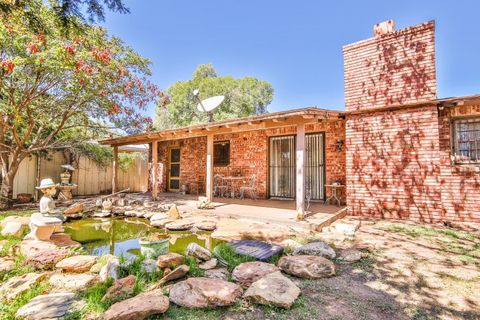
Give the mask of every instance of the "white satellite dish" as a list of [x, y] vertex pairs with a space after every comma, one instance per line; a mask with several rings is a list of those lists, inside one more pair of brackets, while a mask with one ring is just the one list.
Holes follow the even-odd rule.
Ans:
[[223, 96], [215, 96], [203, 100], [199, 102], [198, 106], [197, 104], [197, 109], [202, 112], [210, 112], [214, 110], [216, 108], [224, 101], [225, 97]]
[[194, 97], [195, 97], [198, 102], [197, 109], [198, 111], [207, 113], [209, 117], [209, 122], [213, 122], [213, 110], [214, 110], [224, 101], [225, 97], [223, 96], [216, 96], [212, 97], [202, 100], [200, 100], [199, 95], [199, 89], [195, 89], [193, 92]]

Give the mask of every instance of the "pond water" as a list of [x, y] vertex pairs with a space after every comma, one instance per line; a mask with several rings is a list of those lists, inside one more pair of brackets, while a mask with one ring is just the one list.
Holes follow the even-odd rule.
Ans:
[[220, 241], [215, 239], [210, 236], [211, 232], [198, 232], [194, 233], [187, 231], [166, 231], [150, 226], [148, 220], [137, 218], [91, 218], [87, 219], [75, 220], [64, 224], [65, 232], [69, 234], [73, 240], [80, 242], [89, 254], [100, 256], [107, 254], [112, 254], [118, 256], [122, 255], [128, 259], [134, 258], [140, 254], [140, 248], [139, 239], [147, 235], [168, 233], [170, 237], [169, 252], [184, 253], [188, 244], [194, 242], [210, 250], [212, 250]]

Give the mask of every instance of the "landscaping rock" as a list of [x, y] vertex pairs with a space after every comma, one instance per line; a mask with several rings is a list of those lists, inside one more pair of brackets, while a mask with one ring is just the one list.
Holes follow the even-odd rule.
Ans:
[[190, 278], [173, 285], [170, 291], [170, 300], [177, 305], [189, 308], [211, 308], [232, 305], [242, 294], [242, 288], [235, 284], [223, 280], [207, 278]]
[[170, 272], [168, 273], [160, 280], [158, 285], [162, 285], [170, 281], [179, 279], [183, 277], [187, 274], [189, 270], [189, 266], [185, 265], [180, 265]]
[[181, 218], [179, 211], [176, 205], [174, 203], [169, 209], [167, 213], [167, 216], [172, 219], [176, 220]]
[[10, 271], [14, 269], [15, 265], [15, 259], [11, 257], [0, 257], [0, 273], [5, 273]]
[[56, 273], [49, 278], [49, 282], [52, 287], [58, 291], [64, 291], [66, 290], [70, 292], [75, 292], [82, 291], [93, 285], [98, 279], [96, 275], [89, 274], [83, 273], [85, 274], [77, 274], [79, 273], [71, 274], [72, 273], [66, 274], [60, 273]]
[[111, 255], [106, 258], [107, 260], [106, 265], [102, 266], [99, 272], [99, 276], [101, 281], [104, 282], [108, 280], [108, 278], [112, 278], [113, 280], [117, 280], [120, 267], [120, 260], [116, 257]]
[[76, 256], [69, 257], [62, 260], [56, 264], [56, 268], [62, 269], [62, 271], [66, 272], [70, 272], [81, 273], [89, 271], [92, 266], [97, 262], [97, 257], [89, 255], [78, 255]]
[[10, 222], [17, 222], [22, 224], [22, 225], [27, 227], [29, 225], [30, 221], [30, 216], [8, 216], [1, 220], [0, 221], [0, 225], [2, 229], [5, 228], [6, 224]]
[[149, 219], [156, 213], [152, 212], [146, 212], [143, 214], [143, 218], [148, 219]]
[[314, 279], [328, 277], [335, 275], [335, 265], [329, 260], [319, 256], [299, 255], [297, 256], [285, 256], [280, 259], [278, 263], [278, 267], [283, 271], [289, 274], [302, 278], [307, 278]]
[[166, 227], [166, 225], [174, 221], [176, 221], [175, 220], [168, 218], [164, 218], [166, 219], [155, 220], [151, 221], [150, 224], [151, 226], [159, 228], [163, 228], [162, 229]]
[[77, 203], [70, 206], [66, 209], [65, 209], [63, 213], [66, 215], [76, 215], [80, 213], [85, 209], [85, 205], [82, 203]]
[[168, 230], [175, 231], [183, 231], [191, 229], [194, 226], [195, 222], [189, 219], [179, 219], [181, 220], [176, 220], [165, 225], [165, 226]]
[[172, 268], [177, 266], [183, 264], [185, 260], [184, 256], [176, 253], [167, 253], [167, 254], [159, 256], [157, 259], [157, 266], [162, 269], [167, 268]]
[[269, 274], [254, 282], [244, 294], [244, 298], [245, 298], [255, 303], [265, 305], [271, 305], [289, 309], [300, 294], [300, 289], [288, 278], [282, 275], [280, 271], [277, 271]]
[[26, 240], [24, 240], [18, 244], [15, 251], [23, 255], [27, 259], [36, 255], [43, 252], [44, 253], [53, 250], [58, 250], [59, 248], [54, 244], [50, 242], [44, 241]]
[[1, 231], [1, 235], [4, 236], [9, 236], [20, 237], [22, 236], [25, 229], [25, 227], [22, 223], [13, 221], [5, 224]]
[[226, 268], [215, 268], [217, 269], [206, 270], [205, 273], [205, 277], [208, 278], [224, 280], [228, 280], [230, 274]]
[[25, 263], [37, 269], [49, 269], [54, 267], [56, 263], [57, 263], [69, 255], [69, 251], [64, 249], [57, 249], [55, 250], [50, 250], [39, 252], [26, 259]]
[[80, 243], [73, 240], [72, 240], [70, 235], [65, 233], [55, 233], [51, 236], [49, 241], [59, 247], [68, 248], [75, 248], [82, 247]]
[[336, 257], [336, 253], [335, 252], [329, 245], [324, 242], [320, 241], [315, 241], [302, 246], [296, 249], [293, 254], [296, 255], [308, 255], [319, 256], [330, 259], [334, 259]]
[[159, 289], [148, 292], [142, 293], [132, 298], [118, 302], [111, 306], [103, 315], [101, 319], [106, 320], [142, 320], [152, 315], [165, 313], [169, 306], [169, 299], [163, 295], [162, 289]]
[[136, 277], [134, 275], [130, 275], [126, 277], [115, 281], [107, 290], [101, 301], [103, 302], [108, 301], [116, 302], [117, 301], [123, 300], [130, 297], [134, 294], [134, 286], [136, 281]]
[[194, 224], [196, 228], [200, 229], [198, 230], [208, 231], [212, 231], [216, 229], [216, 223], [215, 221], [203, 220], [201, 221], [199, 221]]
[[156, 260], [150, 259], [144, 259], [141, 264], [141, 268], [142, 272], [147, 273], [152, 273], [158, 271], [157, 268], [157, 264]]
[[75, 299], [75, 293], [52, 293], [50, 294], [37, 296], [31, 300], [17, 311], [16, 318], [28, 320], [47, 320], [60, 319], [68, 315], [82, 309], [85, 304], [84, 302]]
[[192, 242], [187, 246], [186, 253], [188, 255], [190, 255], [198, 259], [203, 261], [207, 261], [211, 259], [212, 255], [209, 250], [206, 249], [202, 247], [196, 243]]
[[160, 213], [156, 213], [151, 216], [150, 219], [151, 222], [158, 220], [163, 220], [168, 218], [168, 215], [165, 213], [158, 212]]
[[302, 244], [294, 240], [290, 239], [286, 239], [279, 243], [279, 245], [285, 248], [290, 248], [288, 249], [294, 250], [302, 246]]
[[350, 249], [346, 249], [342, 251], [341, 250], [340, 259], [342, 260], [349, 263], [353, 263], [358, 261], [362, 259], [363, 255], [361, 251], [351, 248]]
[[13, 299], [20, 294], [26, 291], [30, 290], [31, 287], [36, 284], [42, 280], [46, 277], [46, 273], [28, 273], [23, 275], [13, 277], [4, 282], [0, 286], [0, 299], [8, 300]]
[[130, 211], [125, 211], [124, 215], [127, 216], [133, 217], [137, 217], [139, 218], [143, 217], [144, 213], [145, 212], [134, 210], [128, 210]]
[[203, 270], [208, 270], [212, 269], [216, 267], [218, 262], [216, 258], [213, 258], [209, 260], [198, 265], [199, 268]]
[[257, 261], [252, 262], [246, 262], [239, 265], [233, 270], [232, 275], [233, 280], [244, 288], [248, 288], [252, 283], [269, 274], [275, 272], [280, 271], [275, 265], [263, 262]]

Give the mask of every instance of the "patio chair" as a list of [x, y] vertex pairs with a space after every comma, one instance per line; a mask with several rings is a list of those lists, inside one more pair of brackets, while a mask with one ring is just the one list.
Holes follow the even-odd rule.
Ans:
[[205, 177], [203, 175], [199, 175], [197, 178], [197, 180], [190, 183], [190, 192], [192, 195], [195, 191], [197, 195], [197, 196], [202, 193], [204, 192]]
[[225, 197], [225, 195], [228, 191], [228, 187], [224, 182], [223, 178], [220, 174], [216, 174], [215, 176], [214, 174], [214, 195], [220, 197]]
[[240, 187], [240, 199], [244, 199], [245, 192], [249, 192], [252, 199], [256, 200], [256, 191], [255, 186], [256, 176], [254, 173], [250, 178], [248, 186], [246, 186]]

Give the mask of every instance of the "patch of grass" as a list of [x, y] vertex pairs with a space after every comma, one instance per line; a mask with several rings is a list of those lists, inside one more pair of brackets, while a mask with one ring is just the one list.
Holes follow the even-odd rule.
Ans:
[[15, 320], [15, 315], [18, 309], [27, 303], [32, 299], [37, 296], [47, 291], [49, 286], [47, 280], [46, 280], [39, 283], [34, 286], [29, 290], [22, 294], [18, 295], [15, 299], [8, 301], [8, 303], [0, 303], [0, 319], [5, 320]]
[[140, 256], [130, 262], [125, 262], [124, 258], [120, 259], [121, 265], [119, 275], [119, 279], [130, 275], [136, 276], [136, 281], [134, 287], [134, 295], [144, 291], [149, 284], [158, 281], [162, 277], [163, 273], [158, 271], [152, 272], [147, 272], [143, 264], [146, 257]]
[[[215, 249], [215, 254], [218, 259], [218, 256], [228, 264], [228, 269], [231, 273], [235, 267], [242, 263], [252, 261], [257, 261], [254, 257], [239, 254], [235, 252], [235, 249], [226, 243], [220, 243]], [[281, 256], [282, 255], [274, 255], [268, 262], [276, 265]]]
[[190, 309], [178, 306], [174, 304], [170, 304], [170, 307], [164, 315], [157, 315], [146, 318], [149, 320], [172, 319], [173, 320], [206, 320], [221, 319], [222, 315], [226, 312], [226, 308], [206, 309]]
[[26, 209], [28, 210], [13, 210], [2, 212], [0, 212], [0, 220], [2, 220], [9, 216], [28, 216], [37, 210], [30, 209]]
[[186, 260], [186, 263], [189, 267], [188, 275], [192, 277], [203, 277], [205, 274], [205, 270], [199, 268], [197, 263], [194, 257], [188, 256], [187, 256], [185, 262]]
[[26, 258], [22, 255], [19, 255], [15, 256], [15, 264], [14, 268], [10, 271], [8, 272], [0, 273], [0, 282], [2, 281], [6, 281], [6, 280], [15, 276], [18, 276], [35, 271], [33, 267], [24, 263], [25, 259]]
[[414, 225], [394, 223], [390, 223], [392, 224], [387, 224], [383, 227], [381, 229], [388, 231], [405, 234], [414, 238], [418, 238], [422, 236], [432, 237], [433, 236], [444, 236], [451, 239], [460, 239], [472, 241], [476, 239], [475, 235], [471, 233], [466, 231], [447, 229], [435, 228], [430, 226]]
[[0, 246], [0, 256], [5, 256], [9, 255], [12, 249], [12, 247], [16, 245], [21, 242], [21, 238], [19, 238], [11, 236], [1, 236], [0, 234], [0, 240], [3, 240], [1, 245]]
[[112, 285], [113, 281], [112, 279], [109, 279], [105, 282], [100, 282], [87, 289], [83, 292], [79, 294], [80, 298], [85, 300], [86, 306], [82, 311], [82, 315], [88, 313], [93, 313], [100, 314], [106, 311], [111, 304], [111, 301], [106, 301], [102, 302], [101, 299], [105, 294], [108, 288]]

